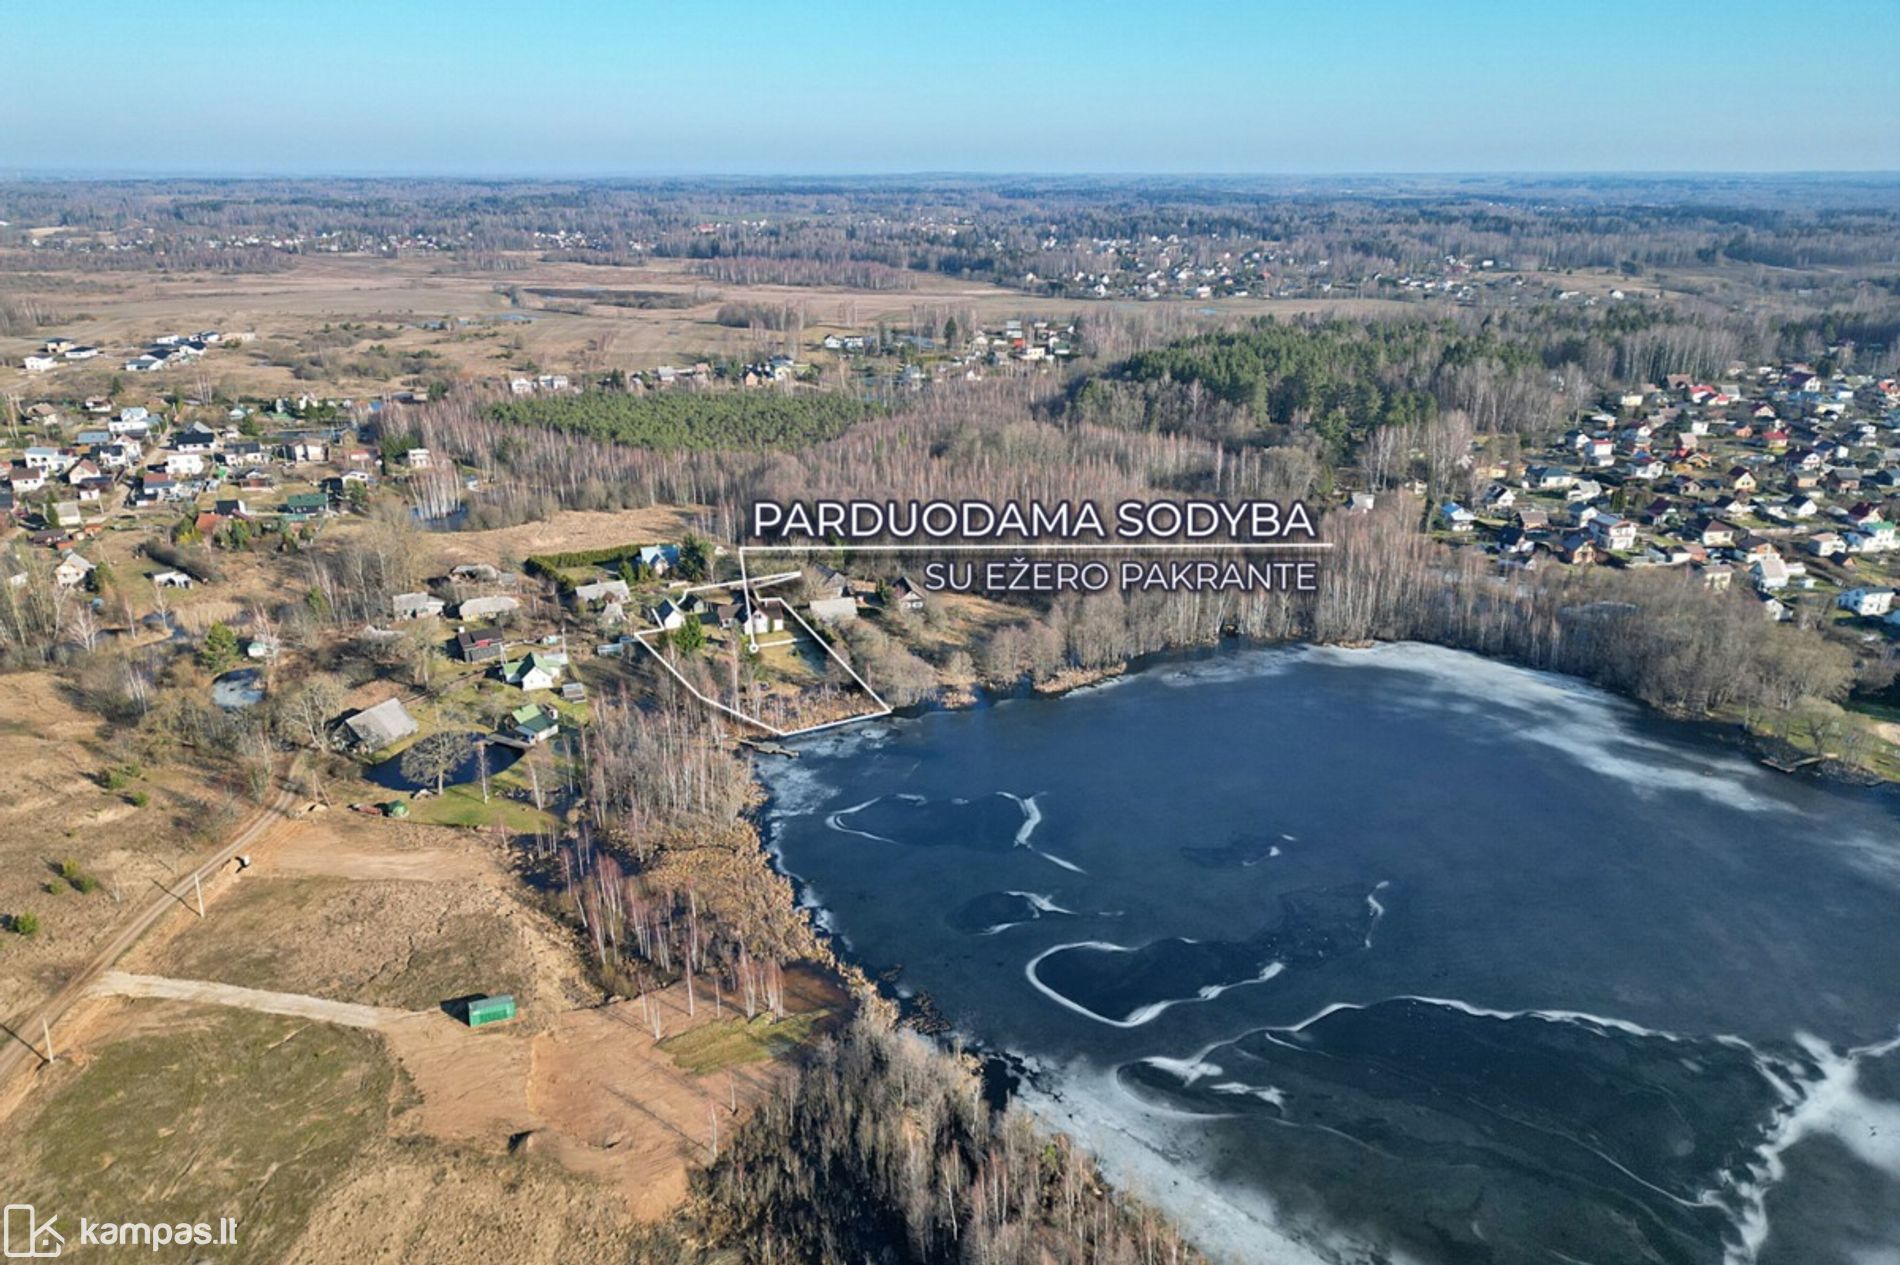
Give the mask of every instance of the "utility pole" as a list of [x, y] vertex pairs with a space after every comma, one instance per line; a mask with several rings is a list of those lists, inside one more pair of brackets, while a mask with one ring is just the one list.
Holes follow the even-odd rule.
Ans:
[[193, 878], [194, 890], [196, 897], [198, 916], [202, 919], [206, 916], [201, 884], [198, 873], [194, 871]]
[[56, 1054], [50, 1034], [50, 1022], [46, 1017], [42, 1016], [43, 1041], [45, 1049], [45, 1061], [49, 1064], [56, 1060]]

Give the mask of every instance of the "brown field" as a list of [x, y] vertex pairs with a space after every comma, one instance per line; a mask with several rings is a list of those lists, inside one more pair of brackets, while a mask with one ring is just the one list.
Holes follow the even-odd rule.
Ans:
[[[126, 360], [156, 335], [210, 328], [255, 334], [252, 344], [214, 348], [198, 365], [124, 377], [129, 395], [203, 383], [233, 396], [287, 393], [362, 394], [397, 384], [348, 371], [302, 381], [277, 360], [327, 344], [341, 356], [377, 345], [393, 352], [433, 351], [444, 359], [430, 377], [494, 378], [520, 372], [636, 371], [711, 355], [783, 350], [783, 337], [719, 325], [715, 318], [721, 304], [738, 302], [800, 307], [806, 313], [805, 352], [811, 352], [827, 332], [862, 331], [883, 319], [901, 323], [920, 307], [970, 310], [987, 325], [1013, 318], [1064, 319], [1108, 302], [1132, 310], [1159, 309], [1161, 304], [1036, 298], [998, 287], [920, 273], [914, 291], [872, 292], [844, 288], [717, 284], [689, 274], [681, 261], [660, 260], [638, 267], [546, 263], [524, 254], [517, 271], [480, 272], [439, 257], [304, 256], [285, 272], [249, 275], [32, 273], [6, 278], [8, 293], [35, 301], [61, 318], [43, 332], [76, 337], [102, 348], [102, 356], [39, 375], [0, 369], [0, 389], [73, 397], [102, 392]], [[1343, 315], [1415, 310], [1415, 303], [1345, 297], [1307, 300], [1243, 299], [1181, 306], [1235, 316], [1321, 312]], [[529, 295], [534, 288], [634, 290], [681, 296], [689, 306], [640, 309]], [[14, 365], [44, 337], [0, 338], [0, 358]], [[456, 329], [428, 330], [422, 324], [445, 320], [475, 322]], [[519, 307], [505, 293], [512, 286], [523, 294]]]
[[[747, 1022], [702, 992], [690, 1009], [684, 988], [606, 1004], [581, 973], [571, 935], [532, 904], [490, 835], [339, 813], [301, 815], [256, 849], [252, 868], [210, 887], [208, 918], [176, 917], [101, 981], [87, 1013], [68, 1020], [60, 1062], [38, 1073], [5, 1127], [28, 1143], [0, 1157], [0, 1185], [89, 1212], [135, 1218], [163, 1207], [240, 1218], [244, 1241], [229, 1261], [616, 1261], [636, 1223], [665, 1214], [685, 1197], [689, 1170], [783, 1075], [769, 1053], [807, 1037], [814, 1022], [845, 1004], [835, 986], [806, 972], [787, 972], [788, 1020]], [[522, 1015], [501, 1027], [471, 1031], [440, 1004], [456, 996], [510, 990]]]
[[[8, 675], [10, 706], [0, 725], [0, 768], [7, 769], [6, 794], [0, 796], [0, 914], [36, 914], [42, 929], [34, 936], [5, 935], [0, 946], [0, 1017], [18, 1015], [55, 991], [111, 935], [122, 901], [129, 907], [146, 903], [154, 885], [170, 878], [207, 847], [207, 833], [233, 821], [251, 806], [183, 767], [145, 766], [115, 791], [100, 782], [103, 771], [138, 759], [101, 718], [74, 705], [65, 682], [50, 671]], [[97, 881], [99, 889], [85, 893], [59, 877], [53, 866], [68, 859]]]

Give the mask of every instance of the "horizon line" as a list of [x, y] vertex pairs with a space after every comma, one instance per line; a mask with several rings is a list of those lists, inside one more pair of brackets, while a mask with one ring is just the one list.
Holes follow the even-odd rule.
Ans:
[[99, 167], [68, 167], [24, 167], [8, 173], [0, 167], [0, 182], [218, 180], [222, 181], [331, 180], [511, 183], [546, 182], [589, 183], [656, 181], [823, 180], [836, 181], [947, 180], [988, 181], [1029, 179], [1118, 181], [1141, 180], [1332, 180], [1617, 179], [1900, 180], [1900, 167], [1834, 168], [1517, 168], [1278, 170], [1052, 170], [1018, 169], [973, 170], [921, 168], [862, 171], [808, 169], [697, 171], [659, 169], [593, 172], [477, 169], [429, 171], [394, 169], [255, 169]]

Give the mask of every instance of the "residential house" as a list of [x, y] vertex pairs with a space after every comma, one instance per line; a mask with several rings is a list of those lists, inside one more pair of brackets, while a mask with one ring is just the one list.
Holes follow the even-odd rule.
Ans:
[[332, 512], [328, 496], [321, 492], [294, 493], [287, 496], [280, 514], [287, 522], [305, 522], [327, 516]]
[[404, 621], [441, 616], [446, 605], [443, 600], [425, 592], [412, 592], [395, 595], [391, 600], [395, 619]]
[[805, 577], [808, 591], [816, 598], [834, 598], [845, 593], [849, 582], [845, 575], [822, 563], [816, 563], [806, 568]]
[[678, 565], [679, 550], [677, 545], [647, 545], [638, 551], [638, 563], [649, 570], [652, 575], [659, 577], [666, 575]]
[[1585, 532], [1571, 532], [1564, 535], [1555, 550], [1562, 561], [1575, 565], [1588, 565], [1596, 560], [1597, 550], [1592, 538]]
[[1623, 552], [1634, 548], [1636, 541], [1636, 524], [1631, 520], [1612, 514], [1600, 514], [1589, 522], [1588, 530], [1599, 548], [1610, 551]]
[[1733, 547], [1738, 539], [1739, 532], [1733, 525], [1718, 519], [1713, 519], [1702, 522], [1695, 537], [1699, 543], [1708, 548]]
[[420, 727], [398, 698], [393, 697], [369, 708], [358, 711], [342, 722], [357, 750], [367, 753], [378, 751], [415, 734]]
[[630, 596], [629, 586], [624, 580], [616, 578], [604, 578], [576, 586], [573, 592], [576, 600], [587, 607], [605, 602], [626, 602]]
[[532, 651], [522, 659], [502, 662], [499, 671], [502, 680], [526, 692], [550, 689], [556, 686], [563, 668], [538, 651]]
[[540, 704], [528, 704], [510, 713], [510, 731], [512, 736], [524, 743], [531, 746], [547, 741], [559, 733], [559, 715], [553, 708]]
[[505, 641], [501, 630], [493, 627], [471, 628], [458, 629], [456, 640], [457, 654], [464, 662], [477, 663], [500, 661], [505, 655]]
[[1562, 490], [1574, 485], [1577, 480], [1576, 475], [1568, 469], [1558, 466], [1533, 466], [1526, 469], [1525, 482], [1527, 487], [1537, 490]]
[[54, 569], [53, 576], [56, 583], [60, 588], [73, 589], [83, 586], [96, 568], [94, 564], [75, 552], [66, 552]]
[[1786, 587], [1790, 579], [1788, 566], [1778, 554], [1768, 553], [1755, 558], [1748, 568], [1757, 588], [1763, 592], [1774, 592]]
[[776, 607], [763, 604], [752, 607], [739, 626], [740, 632], [744, 635], [755, 637], [784, 631], [785, 621], [782, 614], [777, 613]]
[[200, 423], [195, 423], [174, 436], [169, 446], [179, 453], [210, 454], [218, 448], [219, 438], [217, 433]]
[[1511, 509], [1517, 503], [1517, 491], [1505, 484], [1493, 484], [1484, 494], [1483, 501], [1487, 508], [1498, 510]]
[[687, 622], [689, 615], [680, 602], [673, 599], [666, 599], [651, 610], [650, 616], [654, 625], [663, 630], [670, 631], [680, 628]]
[[45, 446], [30, 446], [24, 451], [23, 460], [27, 469], [39, 472], [56, 475], [65, 470], [74, 460], [74, 455], [60, 448]]
[[1820, 558], [1830, 558], [1846, 554], [1848, 550], [1846, 540], [1837, 532], [1822, 532], [1810, 537], [1804, 546], [1808, 552]]
[[912, 583], [907, 576], [901, 576], [891, 590], [891, 605], [898, 610], [913, 612], [920, 612], [924, 609], [925, 601], [923, 592]]
[[518, 610], [521, 604], [518, 598], [508, 595], [488, 595], [464, 599], [457, 608], [457, 618], [466, 619], [491, 618]]
[[1476, 524], [1476, 516], [1470, 511], [1454, 502], [1447, 502], [1439, 508], [1443, 527], [1455, 533], [1468, 533], [1474, 531]]
[[1894, 590], [1885, 588], [1874, 588], [1856, 587], [1843, 592], [1836, 598], [1836, 606], [1860, 617], [1884, 617], [1894, 608]]

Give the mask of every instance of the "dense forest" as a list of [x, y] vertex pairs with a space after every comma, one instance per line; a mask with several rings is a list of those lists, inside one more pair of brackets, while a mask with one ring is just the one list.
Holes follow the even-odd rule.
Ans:
[[720, 391], [698, 394], [684, 392], [640, 394], [601, 392], [511, 400], [491, 405], [489, 414], [504, 425], [542, 427], [638, 447], [662, 450], [749, 450], [804, 446], [834, 437], [867, 415], [868, 407], [854, 398], [836, 394]]

